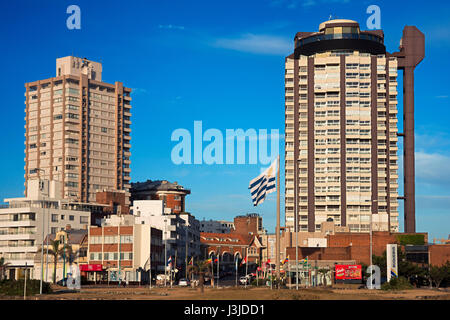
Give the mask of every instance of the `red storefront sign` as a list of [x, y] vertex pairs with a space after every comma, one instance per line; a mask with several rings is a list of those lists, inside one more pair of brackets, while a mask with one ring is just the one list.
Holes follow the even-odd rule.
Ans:
[[335, 268], [335, 278], [340, 280], [355, 279], [361, 280], [362, 278], [362, 270], [361, 265], [336, 265]]
[[80, 271], [102, 271], [102, 269], [103, 269], [101, 264], [86, 264], [84, 265], [80, 265]]

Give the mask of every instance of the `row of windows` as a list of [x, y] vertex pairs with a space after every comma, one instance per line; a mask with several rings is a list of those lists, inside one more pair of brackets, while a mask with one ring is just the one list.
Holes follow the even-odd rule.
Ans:
[[[96, 261], [109, 260], [118, 260], [119, 255], [118, 252], [106, 252], [104, 253], [94, 253], [90, 253], [90, 260]], [[131, 252], [121, 252], [120, 255], [120, 260], [132, 260], [133, 258], [133, 253]]]
[[[118, 235], [114, 235], [116, 236], [105, 236], [103, 237], [104, 239], [102, 243], [102, 237], [100, 236], [90, 236], [89, 239], [90, 244], [100, 244], [104, 243], [105, 244], [110, 244], [119, 243], [119, 239]], [[120, 238], [120, 243], [124, 244], [125, 243], [133, 243], [133, 236], [131, 235], [121, 235]]]

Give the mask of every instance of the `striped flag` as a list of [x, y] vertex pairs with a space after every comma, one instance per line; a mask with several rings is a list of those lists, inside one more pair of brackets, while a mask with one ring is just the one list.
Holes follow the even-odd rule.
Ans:
[[167, 266], [173, 267], [172, 266], [172, 260], [171, 256], [170, 256], [167, 262]]
[[249, 188], [251, 193], [252, 199], [254, 206], [256, 206], [264, 201], [267, 193], [268, 194], [276, 191], [276, 184], [277, 164], [277, 160], [275, 160], [268, 169], [267, 169], [261, 174], [250, 182]]
[[246, 264], [247, 262], [247, 256], [242, 260], [240, 265]]
[[195, 257], [191, 257], [190, 262], [189, 260], [189, 265], [193, 265], [193, 258]]

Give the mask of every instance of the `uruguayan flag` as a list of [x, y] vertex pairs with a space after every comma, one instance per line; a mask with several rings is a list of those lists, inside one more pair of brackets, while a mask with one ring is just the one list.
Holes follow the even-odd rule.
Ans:
[[256, 206], [261, 203], [265, 200], [266, 194], [276, 191], [276, 182], [277, 164], [277, 160], [275, 160], [268, 169], [267, 169], [261, 174], [250, 182], [249, 188], [251, 193], [252, 199], [254, 206]]

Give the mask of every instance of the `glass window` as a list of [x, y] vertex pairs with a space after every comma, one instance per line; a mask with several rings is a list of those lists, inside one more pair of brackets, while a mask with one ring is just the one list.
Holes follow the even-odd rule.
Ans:
[[85, 224], [89, 223], [89, 218], [85, 216], [81, 216], [80, 218], [80, 222], [81, 224]]

